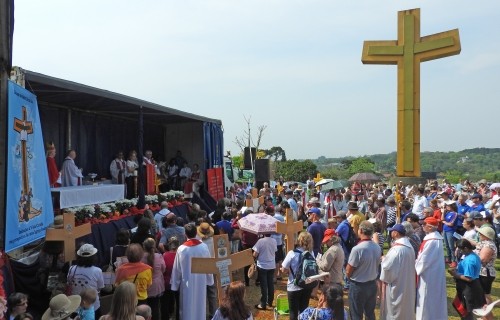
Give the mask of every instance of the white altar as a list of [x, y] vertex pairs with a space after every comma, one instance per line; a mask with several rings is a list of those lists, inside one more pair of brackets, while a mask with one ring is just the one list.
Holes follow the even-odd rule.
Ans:
[[88, 185], [68, 187], [51, 188], [51, 192], [56, 198], [59, 203], [61, 209], [78, 206], [97, 204], [108, 202], [112, 202], [124, 199], [125, 185], [121, 184], [101, 184], [99, 185]]

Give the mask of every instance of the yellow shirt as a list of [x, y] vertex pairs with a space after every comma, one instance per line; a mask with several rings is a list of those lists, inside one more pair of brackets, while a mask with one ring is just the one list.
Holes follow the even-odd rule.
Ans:
[[137, 278], [136, 279], [136, 275], [133, 275], [123, 279], [115, 284], [118, 285], [122, 282], [127, 281], [134, 283], [136, 287], [137, 296], [138, 300], [144, 300], [148, 298], [147, 290], [152, 284], [152, 271], [153, 270], [149, 269], [141, 272], [137, 274]]
[[354, 214], [353, 214], [350, 220], [350, 224], [352, 227], [357, 237], [360, 223], [365, 220], [366, 220], [364, 215], [358, 211]]

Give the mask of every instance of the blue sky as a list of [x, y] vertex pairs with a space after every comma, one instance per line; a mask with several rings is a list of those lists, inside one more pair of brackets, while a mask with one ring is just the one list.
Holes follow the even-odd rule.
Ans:
[[240, 150], [233, 142], [236, 136], [241, 136], [245, 125], [244, 116], [250, 117], [254, 133], [258, 125], [267, 125], [261, 144], [262, 149], [280, 145], [290, 158], [332, 157], [393, 152], [396, 146], [396, 67], [361, 64], [361, 51], [364, 40], [395, 40], [397, 31], [397, 11], [421, 7], [421, 36], [459, 28], [462, 50], [460, 55], [423, 63], [421, 67], [421, 151], [454, 151], [477, 147], [500, 147], [496, 141], [500, 95], [500, 2], [489, 0], [473, 3], [465, 0], [417, 1], [350, 1], [244, 0], [210, 1], [203, 0], [163, 1], [94, 0], [82, 1], [53, 0], [49, 1], [22, 0], [15, 3], [14, 64], [30, 70], [144, 99], [173, 108], [222, 120], [225, 132], [225, 148], [235, 154]]

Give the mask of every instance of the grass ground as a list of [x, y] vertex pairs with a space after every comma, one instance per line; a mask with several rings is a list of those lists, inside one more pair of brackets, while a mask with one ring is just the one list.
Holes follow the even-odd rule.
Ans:
[[[253, 310], [254, 319], [265, 320], [270, 319], [274, 319], [274, 315], [271, 309], [264, 311], [255, 309], [253, 306], [259, 303], [260, 299], [260, 287], [255, 285], [255, 281], [251, 281], [251, 285], [246, 288], [246, 302]], [[456, 293], [454, 279], [446, 272], [447, 293], [448, 303], [448, 319], [459, 320], [460, 318], [452, 306], [451, 303]], [[500, 299], [500, 259], [497, 259], [495, 264], [497, 272], [497, 278], [493, 284], [492, 295], [493, 301]], [[286, 280], [280, 280], [275, 286], [275, 297], [279, 294], [283, 293], [286, 294]], [[243, 280], [243, 272], [241, 271], [234, 275], [234, 280]], [[494, 313], [494, 319], [500, 319], [500, 308], [495, 308]], [[317, 301], [311, 299], [309, 306], [316, 306]], [[347, 308], [348, 306], [347, 297], [344, 295], [344, 301]], [[379, 311], [377, 307], [376, 314], [378, 320], [379, 318]], [[282, 317], [282, 319], [287, 319], [286, 317]]]

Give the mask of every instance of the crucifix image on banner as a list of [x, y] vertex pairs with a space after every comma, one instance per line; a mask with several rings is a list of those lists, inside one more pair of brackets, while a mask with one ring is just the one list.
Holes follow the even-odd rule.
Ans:
[[32, 157], [28, 152], [27, 143], [28, 139], [28, 135], [33, 134], [33, 129], [32, 122], [28, 120], [26, 107], [22, 105], [22, 119], [14, 118], [14, 130], [20, 134], [20, 148], [19, 153], [15, 153], [21, 157], [22, 186], [21, 195], [19, 202], [19, 221], [24, 222], [40, 214], [42, 210], [33, 208], [31, 200], [33, 196], [32, 189], [30, 186], [29, 180], [28, 157]]
[[5, 251], [8, 252], [41, 238], [45, 237], [45, 230], [54, 219], [45, 152], [36, 96], [29, 91], [13, 82], [9, 82], [8, 102], [7, 145], [7, 166], [6, 175], [7, 179], [5, 245]]
[[391, 41], [365, 41], [363, 46], [362, 59], [363, 64], [384, 64], [397, 65], [398, 74], [397, 81], [397, 177], [420, 177], [421, 173], [420, 164], [420, 63], [427, 61], [459, 54], [461, 49], [458, 29], [443, 32], [423, 37], [420, 36], [420, 9], [413, 9], [398, 12], [398, 39]]

